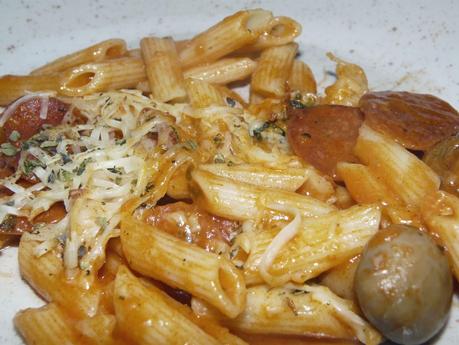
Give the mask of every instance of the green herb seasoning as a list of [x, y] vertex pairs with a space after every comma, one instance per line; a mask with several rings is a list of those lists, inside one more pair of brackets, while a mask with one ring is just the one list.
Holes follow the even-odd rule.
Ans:
[[3, 142], [0, 146], [0, 150], [4, 155], [9, 156], [15, 156], [18, 152], [19, 151], [15, 146], [8, 142], [4, 143]]
[[10, 133], [9, 140], [14, 142], [18, 141], [21, 137], [21, 135], [18, 131], [14, 130]]
[[192, 151], [196, 150], [198, 146], [196, 142], [193, 140], [187, 140], [183, 143], [183, 147], [187, 150]]

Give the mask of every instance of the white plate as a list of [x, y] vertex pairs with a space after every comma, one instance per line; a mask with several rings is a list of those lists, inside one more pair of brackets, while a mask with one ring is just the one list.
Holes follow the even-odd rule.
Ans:
[[[303, 59], [311, 65], [318, 80], [322, 79], [325, 70], [330, 70], [334, 67], [325, 59], [325, 52], [331, 51], [340, 57], [361, 65], [367, 73], [372, 89], [401, 89], [435, 94], [451, 103], [454, 107], [459, 108], [459, 27], [457, 23], [459, 16], [459, 2], [455, 1], [340, 1], [201, 1], [163, 1], [133, 0], [129, 1], [65, 0], [36, 1], [28, 0], [0, 0], [0, 75], [28, 73], [31, 69], [53, 59], [103, 39], [115, 37], [125, 38], [132, 47], [137, 46], [139, 38], [146, 35], [173, 35], [178, 38], [186, 38], [208, 27], [225, 16], [243, 8], [263, 7], [271, 10], [277, 15], [289, 15], [303, 24], [303, 33], [299, 39]], [[19, 277], [16, 259], [16, 249], [10, 248], [0, 254], [0, 344], [23, 344], [13, 328], [12, 319], [16, 311], [22, 308], [39, 306], [43, 303]], [[456, 300], [449, 322], [444, 332], [435, 340], [435, 344], [459, 344], [459, 308]]]

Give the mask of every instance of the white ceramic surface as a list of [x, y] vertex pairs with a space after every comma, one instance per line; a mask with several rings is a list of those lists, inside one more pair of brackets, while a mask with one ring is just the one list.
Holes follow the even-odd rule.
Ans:
[[[178, 38], [186, 38], [206, 28], [225, 16], [239, 9], [262, 7], [272, 10], [275, 14], [291, 16], [303, 24], [303, 33], [299, 39], [303, 59], [311, 65], [318, 80], [325, 84], [324, 72], [333, 68], [324, 55], [328, 50], [340, 57], [361, 65], [367, 73], [372, 89], [400, 89], [435, 94], [459, 108], [459, 2], [443, 0], [429, 1], [259, 1], [195, 1], [101, 0], [19, 0], [0, 0], [0, 75], [26, 73], [50, 60], [103, 39], [117, 37], [126, 39], [131, 47], [135, 47], [140, 37], [151, 34], [158, 35], [173, 35]], [[12, 318], [19, 309], [41, 305], [41, 301], [19, 277], [15, 247], [0, 252], [0, 344], [23, 344], [12, 326]], [[453, 311], [445, 331], [435, 340], [435, 344], [459, 344], [459, 305], [456, 299], [453, 306]]]

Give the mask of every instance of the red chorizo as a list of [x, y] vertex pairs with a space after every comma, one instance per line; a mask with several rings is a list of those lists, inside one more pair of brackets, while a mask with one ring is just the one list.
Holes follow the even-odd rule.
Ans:
[[[47, 111], [43, 119], [40, 115], [42, 111], [42, 106], [45, 106], [44, 102], [46, 102], [43, 97], [39, 96], [26, 100], [18, 105], [9, 105], [12, 106], [16, 106], [12, 113], [3, 125], [3, 138], [10, 138], [10, 136], [13, 131], [17, 131], [20, 135], [19, 140], [23, 141], [28, 139], [32, 136], [36, 134], [41, 130], [43, 125], [47, 125], [56, 126], [60, 124], [64, 116], [69, 109], [69, 105], [53, 97], [48, 97]], [[7, 108], [3, 114], [8, 113], [8, 106]]]
[[367, 93], [361, 98], [359, 106], [365, 116], [365, 121], [372, 128], [389, 136], [407, 148], [415, 150], [426, 150], [442, 140], [458, 132], [459, 130], [459, 113], [450, 105], [446, 102], [438, 98], [431, 95], [402, 92], [385, 91], [383, 92], [373, 92]]
[[331, 176], [335, 179], [339, 179], [336, 173], [336, 164], [341, 161], [350, 162], [357, 162], [358, 160], [352, 152], [358, 136], [358, 132], [363, 120], [363, 116], [358, 108], [352, 107], [333, 105], [322, 105], [313, 107], [301, 109], [289, 109], [289, 120], [287, 132], [289, 142], [294, 152], [300, 157], [323, 172]]

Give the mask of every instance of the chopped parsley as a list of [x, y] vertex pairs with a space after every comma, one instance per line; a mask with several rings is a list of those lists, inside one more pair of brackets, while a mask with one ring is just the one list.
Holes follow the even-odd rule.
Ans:
[[38, 160], [31, 158], [33, 159], [28, 159], [24, 160], [23, 165], [23, 170], [26, 175], [30, 175], [36, 167], [46, 168], [45, 164]]
[[217, 153], [214, 157], [214, 163], [225, 163], [225, 158], [223, 154], [219, 153]]
[[262, 133], [263, 132], [268, 129], [272, 129], [273, 130], [282, 136], [284, 136], [286, 135], [284, 130], [275, 124], [275, 122], [268, 122], [270, 121], [263, 123], [263, 125], [262, 126], [258, 128], [253, 130], [253, 135], [258, 141], [262, 141], [263, 140]]
[[193, 140], [187, 140], [183, 143], [183, 147], [187, 150], [192, 151], [196, 150], [198, 146], [196, 142]]
[[68, 163], [72, 162], [72, 160], [68, 154], [60, 153], [62, 160], [62, 161], [64, 165]]
[[224, 138], [222, 134], [220, 133], [216, 134], [213, 138], [213, 141], [216, 147], [219, 148], [223, 145], [223, 142]]
[[19, 131], [13, 130], [9, 136], [9, 140], [15, 142], [19, 140], [21, 136], [22, 135], [18, 132]]
[[226, 97], [226, 101], [229, 106], [234, 108], [236, 106], [236, 102], [233, 98], [229, 97]]
[[70, 182], [72, 178], [72, 173], [63, 169], [61, 169], [60, 171], [59, 169], [58, 176], [59, 180], [65, 182]]
[[295, 109], [304, 109], [305, 107], [305, 105], [299, 100], [298, 100], [295, 99], [290, 101], [290, 105]]
[[4, 143], [3, 142], [0, 146], [0, 150], [4, 155], [9, 156], [15, 156], [18, 152], [19, 150], [15, 146], [8, 142]]
[[115, 166], [111, 168], [107, 168], [107, 170], [115, 174], [123, 175], [122, 174], [122, 173], [121, 169]]
[[56, 175], [54, 171], [50, 171], [52, 172], [48, 175], [48, 180], [47, 178], [48, 183], [54, 183], [56, 179]]
[[96, 217], [95, 221], [98, 226], [100, 226], [103, 231], [108, 225], [108, 221], [107, 218], [103, 217]]
[[82, 163], [76, 168], [72, 171], [78, 176], [81, 176], [84, 172], [88, 163], [92, 162], [92, 159], [90, 158], [85, 158]]

